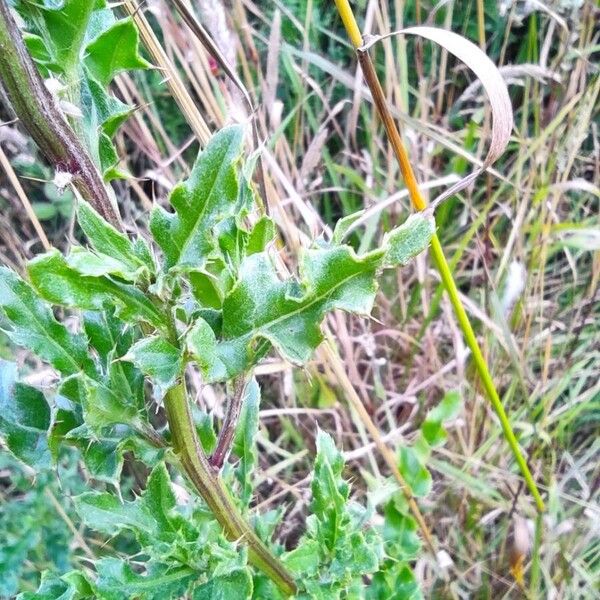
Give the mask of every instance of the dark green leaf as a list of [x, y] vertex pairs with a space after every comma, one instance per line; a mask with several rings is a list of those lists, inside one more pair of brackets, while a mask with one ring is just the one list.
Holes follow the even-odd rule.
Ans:
[[223, 296], [220, 282], [217, 277], [207, 272], [199, 270], [190, 271], [188, 276], [193, 292], [194, 296], [203, 308], [212, 308], [218, 310], [222, 307]]
[[30, 386], [17, 382], [17, 369], [16, 364], [0, 360], [0, 434], [9, 450], [18, 458], [28, 465], [37, 469], [43, 469], [50, 466], [50, 452], [46, 435], [50, 425], [50, 410], [43, 394], [38, 390]]
[[139, 37], [137, 29], [131, 17], [117, 21], [112, 27], [105, 31], [86, 47], [85, 65], [93, 76], [104, 86], [108, 86], [117, 74], [127, 70], [144, 69], [150, 66], [139, 54]]
[[121, 438], [100, 437], [83, 425], [69, 431], [64, 438], [64, 442], [79, 449], [85, 467], [90, 477], [96, 480], [103, 481], [117, 486], [119, 481], [124, 461], [123, 452], [120, 446]]
[[4, 267], [0, 267], [0, 307], [4, 312], [10, 324], [8, 334], [14, 343], [24, 346], [48, 362], [62, 374], [67, 375], [84, 372], [90, 375], [95, 375], [95, 367], [87, 352], [87, 348], [83, 338], [72, 334], [61, 324], [56, 321], [49, 307], [39, 299], [33, 289], [12, 271]]

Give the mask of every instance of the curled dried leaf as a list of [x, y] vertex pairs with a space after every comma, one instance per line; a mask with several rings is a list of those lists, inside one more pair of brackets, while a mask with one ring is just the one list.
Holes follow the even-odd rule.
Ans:
[[505, 82], [499, 70], [487, 55], [477, 46], [467, 39], [451, 31], [425, 26], [418, 26], [395, 31], [383, 36], [369, 36], [359, 51], [366, 51], [379, 41], [389, 37], [400, 35], [415, 35], [429, 40], [443, 47], [469, 67], [479, 79], [489, 99], [492, 116], [492, 127], [490, 145], [485, 159], [480, 167], [437, 196], [433, 203], [434, 207], [446, 199], [452, 196], [469, 185], [503, 153], [508, 143], [513, 126], [513, 116], [511, 102]]

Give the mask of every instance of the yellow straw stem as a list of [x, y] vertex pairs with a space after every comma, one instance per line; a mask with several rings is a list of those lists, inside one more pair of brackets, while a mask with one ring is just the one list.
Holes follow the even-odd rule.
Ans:
[[[543, 512], [545, 507], [539, 491], [520, 448], [495, 386], [485, 359], [479, 345], [467, 314], [460, 298], [458, 290], [438, 237], [434, 235], [431, 242], [431, 254], [451, 303], [468, 346], [471, 350], [474, 362], [489, 401], [498, 417], [505, 437], [531, 493], [535, 500], [538, 512]], [[361, 33], [348, 0], [334, 0], [348, 35], [356, 51], [366, 81], [372, 94], [374, 103], [379, 113], [399, 163], [402, 175], [414, 208], [419, 211], [425, 210], [427, 204], [419, 190], [417, 181], [397, 126], [389, 110], [381, 84], [369, 55], [361, 48], [363, 41]]]

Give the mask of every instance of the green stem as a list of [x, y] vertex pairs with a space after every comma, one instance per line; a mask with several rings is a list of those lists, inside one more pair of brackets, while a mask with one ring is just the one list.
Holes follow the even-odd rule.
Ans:
[[242, 540], [248, 545], [250, 563], [270, 577], [284, 594], [291, 595], [296, 592], [296, 586], [291, 575], [250, 527], [231, 498], [217, 472], [210, 464], [198, 440], [192, 417], [184, 383], [182, 382], [169, 390], [164, 398], [164, 403], [175, 449], [186, 473], [211, 510], [215, 517], [222, 526], [228, 538], [233, 541]]
[[521, 451], [517, 440], [496, 389], [486, 362], [476, 338], [470, 321], [460, 298], [459, 293], [438, 237], [434, 235], [431, 242], [431, 253], [453, 308], [466, 342], [472, 353], [472, 357], [489, 401], [498, 417], [506, 440], [515, 458], [528, 487], [535, 500], [538, 510], [543, 513], [545, 506], [525, 459]]
[[108, 221], [119, 228], [120, 218], [97, 169], [80, 140], [68, 124], [52, 96], [45, 86], [36, 66], [27, 51], [18, 26], [15, 21], [6, 0], [0, 0], [0, 81], [15, 113], [40, 149], [57, 170], [69, 173], [73, 176], [73, 183], [83, 197]]
[[[431, 253], [451, 302], [466, 341], [472, 353], [473, 359], [488, 398], [499, 419], [506, 439], [530, 491], [535, 500], [539, 513], [545, 510], [544, 503], [525, 459], [521, 451], [501, 401], [463, 305], [438, 237], [434, 235], [431, 242]], [[363, 41], [361, 33], [348, 0], [334, 0], [348, 35], [354, 47], [366, 81], [396, 157], [413, 205], [419, 212], [427, 209], [427, 204], [419, 190], [417, 181], [397, 126], [389, 110], [384, 92], [372, 61], [367, 51], [362, 49]]]

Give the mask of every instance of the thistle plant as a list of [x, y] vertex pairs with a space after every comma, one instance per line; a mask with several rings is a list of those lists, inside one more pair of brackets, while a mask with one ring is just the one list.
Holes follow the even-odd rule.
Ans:
[[[90, 476], [109, 485], [106, 491], [81, 493], [74, 501], [84, 523], [102, 534], [131, 534], [146, 559], [141, 568], [116, 557], [102, 558], [96, 565], [96, 576], [78, 570], [58, 579], [49, 572], [38, 591], [46, 597], [180, 597], [189, 592], [196, 598], [212, 597], [214, 589], [231, 597], [250, 597], [257, 588], [270, 596], [347, 597], [360, 593], [363, 577], [377, 573], [385, 560], [380, 536], [369, 523], [369, 510], [348, 504], [349, 488], [342, 478], [343, 461], [331, 438], [320, 431], [312, 486], [313, 500], [306, 536], [297, 549], [286, 553], [271, 540], [272, 528], [250, 509], [257, 456], [254, 440], [258, 423], [259, 389], [252, 370], [271, 351], [293, 364], [304, 365], [322, 341], [321, 322], [333, 309], [369, 315], [377, 290], [377, 278], [383, 270], [401, 267], [427, 247], [433, 233], [432, 218], [419, 214], [385, 235], [381, 246], [361, 255], [340, 242], [346, 222], [342, 221], [330, 240], [318, 239], [300, 253], [296, 276], [281, 274], [272, 243], [276, 233], [272, 220], [259, 213], [246, 154], [245, 127], [237, 124], [218, 132], [199, 156], [188, 179], [171, 190], [169, 208], [155, 207], [148, 222], [152, 240], [124, 233], [113, 196], [103, 185], [121, 175], [111, 136], [131, 111], [108, 93], [108, 85], [119, 71], [148, 65], [138, 54], [137, 33], [131, 20], [116, 21], [104, 4], [70, 0], [58, 6], [17, 4], [32, 29], [25, 38], [42, 74], [60, 76], [66, 83], [68, 101], [81, 106], [83, 118], [70, 126], [46, 91], [24, 50], [8, 7], [2, 2], [2, 40], [12, 53], [16, 77], [10, 78], [6, 62], [2, 66], [3, 83], [18, 115], [56, 168], [70, 174], [79, 193], [77, 222], [83, 243], [73, 245], [66, 255], [54, 249], [31, 260], [23, 276], [3, 266], [0, 271], [0, 305], [3, 329], [14, 344], [24, 347], [54, 369], [57, 381], [43, 391], [21, 382], [12, 362], [1, 365], [3, 413], [0, 432], [10, 452], [40, 473], [56, 464], [67, 447], [77, 448]], [[185, 374], [194, 369], [204, 383], [224, 384], [229, 392], [227, 414], [217, 435], [210, 417], [200, 412], [191, 399]], [[122, 501], [120, 488], [124, 452], [130, 452], [150, 470], [144, 494], [132, 501]], [[187, 514], [177, 504], [172, 481], [179, 471], [199, 496]], [[227, 461], [231, 451], [237, 458], [236, 464]]]

